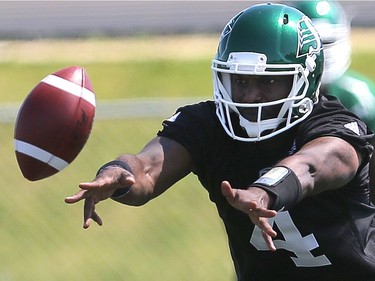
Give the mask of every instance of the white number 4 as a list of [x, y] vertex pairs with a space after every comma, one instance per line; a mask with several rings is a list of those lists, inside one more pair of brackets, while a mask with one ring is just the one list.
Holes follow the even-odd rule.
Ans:
[[[325, 255], [314, 257], [310, 251], [319, 247], [319, 246], [313, 234], [310, 234], [304, 237], [300, 233], [291, 218], [289, 212], [285, 211], [286, 212], [278, 212], [277, 216], [269, 220], [270, 225], [276, 224], [283, 236], [285, 240], [273, 240], [274, 244], [277, 249], [284, 249], [293, 252], [296, 257], [291, 257], [291, 258], [297, 267], [316, 267], [330, 265], [331, 263]], [[256, 225], [251, 237], [250, 242], [257, 250], [264, 251], [268, 249], [260, 230]]]

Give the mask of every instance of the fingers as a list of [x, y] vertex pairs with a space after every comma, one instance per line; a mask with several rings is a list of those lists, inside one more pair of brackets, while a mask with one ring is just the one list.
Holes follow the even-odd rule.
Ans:
[[278, 213], [274, 210], [270, 210], [265, 208], [255, 208], [253, 209], [249, 209], [248, 212], [249, 216], [251, 214], [254, 216], [258, 217], [271, 218], [276, 216], [277, 214]]
[[104, 225], [103, 224], [103, 222], [99, 215], [95, 212], [97, 211], [93, 211], [92, 216], [92, 220], [93, 220], [100, 226]]
[[94, 210], [93, 214], [92, 218], [91, 218], [84, 220], [83, 227], [85, 229], [89, 228], [91, 224], [91, 220], [93, 220], [100, 226], [102, 226], [103, 225], [102, 220], [97, 214]]
[[79, 184], [79, 187], [82, 189], [87, 190], [95, 188], [99, 188], [100, 186], [100, 184], [96, 181], [95, 180], [91, 182], [84, 182]]
[[265, 240], [267, 246], [270, 251], [276, 251], [276, 248], [274, 244], [271, 236], [266, 234], [266, 232], [264, 231], [262, 231], [262, 235], [264, 240]]
[[90, 197], [86, 199], [84, 203], [84, 219], [83, 228], [87, 229], [90, 225], [91, 219], [95, 206], [94, 200]]
[[277, 236], [277, 232], [273, 230], [272, 226], [268, 223], [268, 218], [258, 216], [251, 212], [253, 212], [254, 211], [249, 211], [249, 216], [251, 220], [254, 224], [255, 225], [260, 228], [263, 238], [267, 246], [270, 251], [275, 251], [276, 249], [272, 238], [274, 238]]
[[103, 222], [99, 215], [96, 213], [95, 208], [95, 201], [93, 197], [88, 195], [88, 191], [86, 190], [80, 190], [80, 191], [76, 193], [77, 194], [65, 198], [65, 202], [69, 204], [73, 204], [84, 199], [85, 200], [84, 205], [84, 217], [83, 228], [87, 229], [90, 225], [91, 224], [91, 220], [95, 221], [100, 227], [103, 223]]
[[84, 217], [83, 228], [86, 229], [90, 226], [91, 222], [91, 220], [94, 220], [97, 224], [101, 226], [103, 224], [102, 220], [95, 210], [95, 202], [93, 198], [91, 197], [87, 197], [84, 204]]
[[256, 210], [259, 216], [268, 216], [273, 217], [273, 211], [267, 209], [261, 206], [259, 202], [261, 201], [258, 195], [249, 190], [247, 190], [232, 188], [228, 181], [223, 181], [221, 184], [221, 189], [222, 193], [226, 198], [229, 204], [230, 204], [237, 209], [247, 214], [249, 210]]
[[86, 195], [85, 197], [87, 191], [85, 190], [81, 190], [79, 191], [74, 195], [66, 197], [64, 201], [69, 204], [73, 204], [83, 199], [85, 199]]
[[102, 220], [99, 215], [95, 211], [95, 204], [103, 200], [110, 198], [115, 191], [119, 188], [129, 187], [130, 188], [135, 182], [134, 176], [128, 171], [123, 169], [124, 168], [114, 166], [106, 169], [101, 172], [93, 181], [89, 182], [83, 182], [79, 184], [80, 190], [75, 195], [69, 196], [65, 198], [65, 202], [69, 204], [73, 204], [78, 202], [84, 199], [84, 209], [83, 228], [88, 228], [92, 220], [96, 222], [99, 226], [103, 224]]
[[247, 214], [253, 223], [261, 229], [263, 237], [270, 251], [275, 251], [276, 248], [273, 242], [272, 238], [277, 236], [277, 232], [273, 230], [271, 226], [268, 222], [268, 218], [276, 217], [277, 213], [275, 210], [270, 210], [263, 206], [258, 202], [262, 202], [261, 197], [259, 197], [259, 193], [255, 191], [236, 189], [232, 188], [229, 182], [223, 181], [221, 185], [221, 190], [223, 195], [227, 199], [228, 203], [237, 209]]
[[271, 237], [276, 237], [277, 235], [276, 231], [273, 230], [273, 229], [268, 222], [268, 219], [266, 218], [259, 218], [258, 216], [257, 220], [256, 225], [267, 235]]
[[112, 167], [105, 170], [96, 177], [93, 181], [80, 183], [79, 186], [82, 189], [88, 190], [101, 188], [104, 189], [115, 189], [132, 186], [135, 182], [134, 176], [129, 172], [121, 168], [117, 167]]

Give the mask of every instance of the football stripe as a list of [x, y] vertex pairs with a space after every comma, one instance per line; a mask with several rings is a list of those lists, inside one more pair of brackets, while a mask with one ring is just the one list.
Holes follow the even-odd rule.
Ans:
[[41, 81], [43, 82], [50, 85], [60, 89], [71, 94], [84, 99], [95, 107], [95, 96], [93, 92], [72, 82], [55, 75], [50, 74]]
[[47, 164], [52, 167], [60, 171], [66, 167], [69, 163], [62, 159], [38, 147], [23, 141], [17, 140], [15, 138], [15, 150]]

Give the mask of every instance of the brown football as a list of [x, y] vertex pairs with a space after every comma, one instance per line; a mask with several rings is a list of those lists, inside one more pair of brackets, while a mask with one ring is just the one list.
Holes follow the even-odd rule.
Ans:
[[88, 75], [84, 68], [77, 66], [71, 66], [52, 73], [39, 82], [26, 98], [17, 115], [14, 134], [15, 152], [19, 167], [24, 177], [31, 181], [43, 179], [59, 172], [71, 163], [80, 152], [86, 143], [90, 135], [94, 119], [96, 104], [94, 91]]

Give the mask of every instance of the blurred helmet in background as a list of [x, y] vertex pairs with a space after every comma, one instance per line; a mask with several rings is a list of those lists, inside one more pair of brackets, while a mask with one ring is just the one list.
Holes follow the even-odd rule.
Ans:
[[350, 23], [346, 16], [345, 12], [339, 2], [333, 1], [294, 1], [287, 4], [291, 5], [298, 9], [310, 18], [320, 35], [323, 45], [325, 59], [324, 66], [324, 71], [322, 81], [322, 85], [324, 85], [332, 82], [342, 75], [349, 67], [351, 62]]

